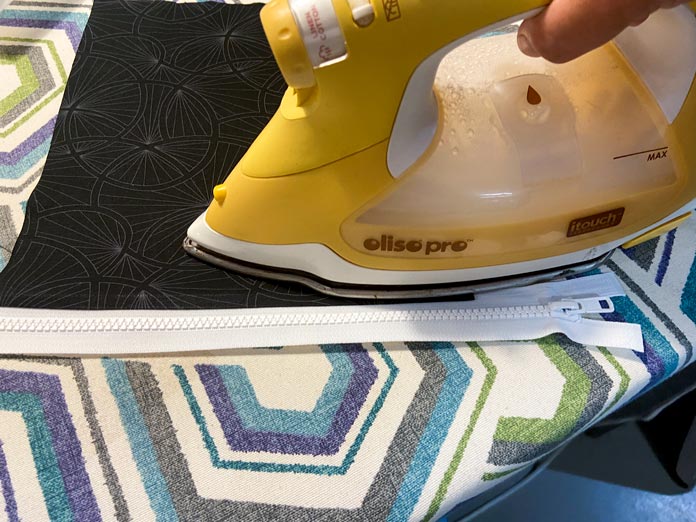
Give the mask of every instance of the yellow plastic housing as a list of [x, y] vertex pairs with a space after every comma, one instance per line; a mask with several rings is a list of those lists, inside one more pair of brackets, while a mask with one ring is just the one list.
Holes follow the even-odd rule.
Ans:
[[[639, 79], [610, 44], [598, 52], [611, 57], [624, 74], [669, 152], [669, 173], [663, 173], [661, 183], [641, 189], [627, 187], [611, 195], [601, 194], [545, 211], [539, 207], [517, 214], [507, 209], [491, 213], [492, 218], [450, 219], [446, 216], [429, 221], [414, 213], [395, 223], [367, 217], [418, 175], [419, 169], [430, 168], [443, 136], [443, 122], [431, 146], [413, 167], [397, 179], [391, 176], [387, 164], [387, 148], [404, 91], [416, 67], [436, 50], [468, 33], [544, 5], [545, 1], [490, 2], [479, 0], [434, 3], [426, 0], [399, 0], [399, 16], [385, 14], [382, 2], [374, 2], [375, 20], [364, 28], [354, 23], [347, 0], [332, 1], [346, 39], [347, 59], [311, 70], [311, 83], [298, 34], [291, 27], [287, 0], [274, 0], [261, 10], [264, 27], [279, 65], [290, 86], [276, 114], [215, 195], [206, 215], [208, 226], [223, 235], [243, 241], [271, 245], [319, 243], [325, 245], [347, 261], [366, 268], [390, 270], [444, 270], [508, 264], [571, 253], [626, 238], [648, 228], [696, 198], [696, 88], [694, 84], [677, 118], [669, 125]], [[543, 179], [535, 190], [552, 199], [565, 189], [562, 175], [556, 181]], [[566, 169], [585, 173], [584, 142], [578, 138], [577, 159], [568, 163]], [[490, 124], [511, 135], [517, 132], [501, 120]], [[461, 183], [466, 186], [466, 176], [487, 176], [485, 171], [463, 172]], [[493, 90], [484, 92], [497, 112]], [[537, 158], [526, 159], [529, 173]], [[510, 151], [522, 143], [513, 139]], [[566, 83], [561, 90], [573, 91]]]

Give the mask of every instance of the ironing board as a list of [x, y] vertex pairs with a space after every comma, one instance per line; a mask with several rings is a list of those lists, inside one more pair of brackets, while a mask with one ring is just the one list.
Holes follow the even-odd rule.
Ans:
[[[429, 520], [443, 517], [459, 503], [478, 498], [508, 479], [528, 472], [531, 466], [595, 422], [691, 363], [696, 329], [696, 225], [691, 222], [666, 236], [613, 256], [607, 267], [623, 281], [628, 297], [615, 299], [616, 311], [604, 319], [641, 323], [645, 337], [645, 353], [576, 345], [561, 335], [525, 342], [381, 344], [318, 346], [285, 346], [220, 353], [119, 358], [32, 358], [19, 355], [0, 359], [0, 518], [34, 520]], [[0, 17], [0, 268], [6, 265], [22, 228], [27, 201], [40, 179], [72, 64], [90, 14], [90, 0], [17, 0]], [[225, 37], [242, 39], [247, 46], [262, 45], [257, 27], [230, 10], [191, 6], [183, 13], [201, 61]], [[172, 9], [163, 14], [123, 2], [106, 0], [93, 31], [82, 43], [88, 48], [100, 34], [127, 35], [135, 25], [119, 26], [117, 12], [131, 11], [141, 26], [177, 18]], [[254, 294], [262, 306], [282, 306], [289, 298], [271, 285]], [[128, 58], [145, 70], [159, 43], [150, 40]], [[61, 293], [55, 284], [39, 304], [28, 296], [21, 306], [60, 305], [70, 292]], [[162, 292], [176, 306], [183, 306], [187, 296], [173, 283]], [[19, 276], [0, 289], [0, 307], [21, 281]], [[94, 221], [87, 226], [108, 245], [107, 228]], [[176, 66], [162, 78], [163, 83], [176, 84]], [[255, 129], [259, 123], [249, 120], [238, 129]], [[52, 262], [48, 250], [36, 262]], [[153, 305], [146, 298], [128, 307]], [[77, 223], [70, 233], [82, 233]], [[77, 118], [73, 125], [90, 124]], [[89, 96], [81, 98], [89, 110]]]

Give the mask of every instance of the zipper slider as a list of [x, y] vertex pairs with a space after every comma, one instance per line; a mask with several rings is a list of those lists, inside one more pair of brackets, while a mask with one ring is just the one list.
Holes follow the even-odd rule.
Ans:
[[614, 311], [614, 305], [611, 299], [607, 298], [582, 298], [578, 299], [563, 299], [559, 301], [553, 301], [548, 304], [552, 317], [574, 320], [579, 320], [584, 314], [610, 313]]

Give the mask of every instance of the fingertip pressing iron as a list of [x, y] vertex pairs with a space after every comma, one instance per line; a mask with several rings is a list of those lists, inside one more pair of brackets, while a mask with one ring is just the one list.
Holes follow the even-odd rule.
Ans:
[[536, 12], [548, 2], [517, 0], [495, 2], [446, 0], [273, 0], [261, 10], [261, 21], [288, 88], [277, 112], [224, 183], [215, 187], [210, 208], [191, 225], [183, 247], [193, 255], [220, 266], [263, 277], [302, 282], [324, 293], [354, 297], [434, 297], [534, 282], [595, 267], [617, 247], [638, 243], [678, 226], [696, 205], [696, 20], [692, 5], [657, 11], [642, 25], [625, 31], [611, 43], [568, 64], [558, 65], [524, 56], [517, 49], [514, 30], [501, 29]]

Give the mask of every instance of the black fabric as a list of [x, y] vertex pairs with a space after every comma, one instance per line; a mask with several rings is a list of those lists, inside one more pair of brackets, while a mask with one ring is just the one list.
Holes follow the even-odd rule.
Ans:
[[[681, 494], [693, 490], [696, 485], [696, 391], [691, 391], [666, 406], [661, 405], [659, 412], [648, 421], [630, 420], [601, 429], [594, 429], [575, 438], [551, 464], [552, 469], [593, 479], [665, 495]], [[674, 389], [675, 395], [679, 395], [682, 390]]]
[[276, 110], [286, 87], [273, 59], [259, 19], [260, 5], [184, 4], [109, 0], [96, 0], [65, 93], [48, 159], [39, 185], [29, 201], [24, 228], [8, 266], [0, 275], [0, 306], [71, 309], [181, 309], [332, 304], [345, 301], [323, 297], [301, 287], [266, 282], [220, 270], [189, 257], [180, 246], [189, 225], [208, 206], [213, 186], [223, 180]]
[[696, 391], [691, 391], [666, 408], [650, 422], [641, 423], [640, 426], [652, 449], [674, 482], [686, 491], [692, 490], [696, 485]]

